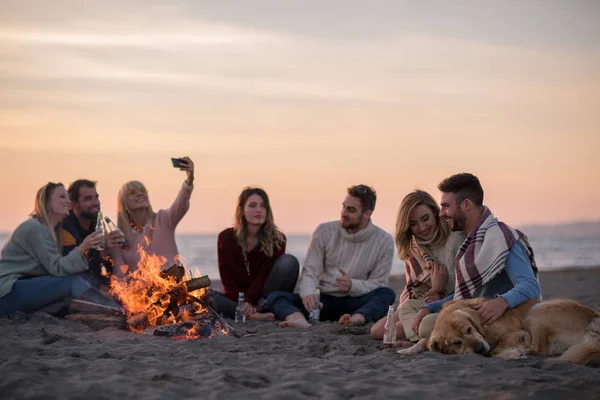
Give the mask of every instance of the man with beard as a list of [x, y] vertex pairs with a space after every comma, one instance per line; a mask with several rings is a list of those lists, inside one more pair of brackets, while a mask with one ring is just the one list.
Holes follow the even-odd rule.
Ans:
[[493, 323], [509, 308], [513, 308], [530, 299], [539, 299], [541, 295], [534, 255], [527, 238], [523, 233], [499, 221], [483, 203], [484, 192], [477, 177], [468, 173], [460, 173], [445, 179], [438, 185], [441, 195], [441, 206], [440, 215], [449, 225], [452, 231], [463, 231], [467, 236], [455, 258], [456, 285], [454, 294], [444, 299], [428, 304], [419, 311], [413, 322], [413, 329], [422, 338], [427, 338], [431, 334], [437, 314], [445, 302], [455, 299], [482, 297], [488, 300], [476, 307], [486, 325]]
[[[363, 325], [369, 322], [376, 321], [384, 316], [395, 299], [394, 291], [386, 287], [391, 269], [394, 247], [393, 239], [390, 235], [372, 223], [371, 218], [376, 202], [376, 192], [370, 187], [363, 184], [347, 188], [347, 195], [342, 204], [341, 220], [320, 224], [312, 235], [297, 288], [297, 294], [279, 291], [270, 294], [267, 301], [270, 308], [278, 319], [282, 320], [279, 326], [305, 328], [310, 327], [307, 317], [316, 307], [320, 307], [320, 321], [337, 321], [344, 326]], [[315, 293], [316, 288], [320, 290], [319, 305]]]
[[[61, 239], [63, 246], [63, 255], [66, 255], [82, 243], [87, 236], [95, 231], [98, 214], [100, 210], [100, 205], [99, 196], [96, 190], [96, 182], [82, 179], [74, 182], [69, 186], [68, 191], [71, 209], [68, 217], [63, 220], [61, 234]], [[102, 285], [109, 286], [108, 274], [112, 273], [112, 264], [111, 260], [99, 251], [94, 249], [87, 252], [86, 256], [88, 260], [89, 269], [81, 274], [83, 278], [89, 281], [92, 286], [98, 288]], [[117, 232], [111, 232], [106, 239], [106, 247], [113, 247], [119, 245], [123, 242], [122, 236]]]

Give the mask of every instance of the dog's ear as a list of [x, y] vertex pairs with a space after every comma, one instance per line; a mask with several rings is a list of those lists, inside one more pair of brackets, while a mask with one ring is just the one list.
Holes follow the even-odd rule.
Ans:
[[478, 313], [474, 310], [470, 309], [472, 310], [458, 310], [457, 312], [461, 313], [481, 335], [485, 335], [485, 330], [482, 323]]

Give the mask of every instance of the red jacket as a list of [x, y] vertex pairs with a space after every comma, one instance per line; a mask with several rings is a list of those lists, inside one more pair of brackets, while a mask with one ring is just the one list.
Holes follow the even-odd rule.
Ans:
[[229, 228], [218, 234], [218, 263], [223, 293], [230, 299], [237, 302], [239, 292], [245, 292], [245, 301], [254, 306], [256, 305], [262, 294], [264, 285], [275, 262], [279, 257], [285, 253], [286, 244], [285, 237], [283, 243], [280, 248], [274, 248], [272, 257], [268, 257], [260, 250], [260, 246], [254, 247], [247, 255], [249, 266], [249, 275], [246, 269], [244, 257], [242, 248], [238, 243], [234, 233], [233, 228]]

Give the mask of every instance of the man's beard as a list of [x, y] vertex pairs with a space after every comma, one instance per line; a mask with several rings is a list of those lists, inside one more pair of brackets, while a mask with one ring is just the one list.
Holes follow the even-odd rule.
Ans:
[[350, 230], [354, 231], [359, 229], [361, 224], [360, 222], [362, 219], [362, 215], [358, 218], [358, 222], [353, 222], [349, 220], [346, 220], [342, 219], [341, 221], [341, 225], [343, 229]]
[[83, 217], [90, 220], [97, 220], [98, 216], [98, 212], [85, 212], [81, 211], [80, 214]]
[[466, 217], [462, 212], [456, 216], [456, 217], [452, 219], [452, 223], [451, 230], [454, 231], [464, 231], [465, 229], [466, 221]]

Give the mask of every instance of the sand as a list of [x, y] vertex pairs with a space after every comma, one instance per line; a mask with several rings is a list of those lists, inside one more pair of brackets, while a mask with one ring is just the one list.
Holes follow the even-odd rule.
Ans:
[[[412, 357], [397, 354], [394, 349], [382, 350], [380, 343], [369, 337], [369, 326], [348, 328], [332, 323], [321, 323], [307, 330], [279, 329], [274, 322], [251, 322], [233, 325], [238, 333], [234, 336], [182, 341], [132, 333], [113, 327], [103, 329], [71, 319], [59, 319], [44, 313], [0, 318], [0, 399], [47, 398], [115, 399], [119, 398], [168, 399], [201, 398], [205, 399], [258, 398], [288, 399], [307, 398], [346, 399], [350, 398], [491, 399], [533, 398], [538, 399], [600, 399], [600, 363], [584, 366], [535, 357], [520, 361], [506, 361], [474, 355], [452, 356], [430, 353]], [[544, 298], [568, 297], [600, 310], [600, 268], [541, 273]], [[401, 290], [403, 277], [393, 277], [389, 286]]]

